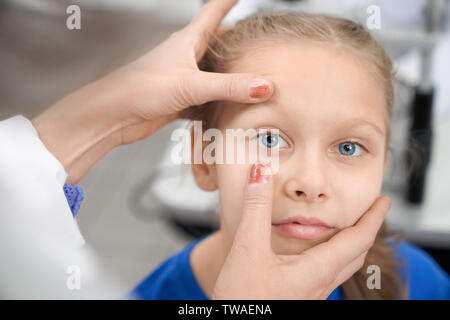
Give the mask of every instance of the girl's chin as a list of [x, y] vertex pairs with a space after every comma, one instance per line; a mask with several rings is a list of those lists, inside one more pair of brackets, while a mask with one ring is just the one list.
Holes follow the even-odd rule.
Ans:
[[272, 249], [276, 254], [285, 255], [296, 255], [300, 254], [306, 250], [315, 246], [320, 243], [325, 242], [327, 239], [308, 240], [291, 238], [284, 237], [274, 233], [272, 233]]

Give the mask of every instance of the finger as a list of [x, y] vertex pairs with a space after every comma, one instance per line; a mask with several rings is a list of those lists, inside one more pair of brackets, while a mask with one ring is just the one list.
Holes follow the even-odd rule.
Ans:
[[339, 273], [332, 286], [333, 290], [349, 279], [357, 272], [363, 267], [368, 251], [366, 251], [349, 264]]
[[261, 164], [254, 164], [251, 168], [248, 181], [244, 193], [244, 197], [243, 210], [240, 223], [237, 229], [233, 245], [248, 249], [252, 253], [268, 252], [271, 248], [271, 228], [273, 193], [273, 177], [269, 168]]
[[204, 34], [211, 34], [215, 32], [218, 27], [225, 16], [238, 1], [239, 0], [211, 0], [204, 5], [199, 13], [193, 19], [189, 26], [195, 29]]
[[[207, 49], [209, 44], [211, 43], [211, 38], [212, 34], [210, 34], [200, 33], [200, 36], [197, 36], [194, 41], [194, 49], [196, 62], [199, 62], [200, 60], [204, 55]], [[216, 39], [221, 37], [224, 33], [234, 28], [232, 27], [234, 26], [226, 26], [222, 25], [218, 27], [219, 28], [215, 31], [215, 35]]]
[[383, 196], [376, 199], [369, 209], [360, 219], [355, 225], [347, 228], [334, 235], [331, 239], [312, 248], [307, 250], [308, 254], [318, 257], [320, 262], [333, 274], [339, 275], [343, 270], [363, 253], [369, 250], [372, 246], [375, 240], [378, 231], [382, 224], [390, 206], [391, 201], [388, 196]]
[[269, 99], [273, 93], [273, 84], [268, 80], [264, 79], [252, 74], [227, 74], [208, 72], [200, 72], [195, 76], [184, 82], [188, 90], [186, 94], [196, 101], [191, 101], [192, 105], [200, 105], [210, 101], [222, 100], [223, 101], [233, 101], [239, 103], [258, 103]]

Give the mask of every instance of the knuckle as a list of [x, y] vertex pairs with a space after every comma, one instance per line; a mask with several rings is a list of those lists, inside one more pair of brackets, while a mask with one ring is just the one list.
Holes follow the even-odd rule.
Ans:
[[176, 91], [174, 97], [176, 101], [175, 103], [177, 109], [182, 109], [182, 108], [190, 106], [194, 104], [194, 100], [193, 91], [191, 86], [192, 84], [190, 80], [186, 76], [182, 76], [177, 78], [176, 85]]
[[228, 97], [232, 97], [236, 95], [238, 90], [238, 80], [235, 76], [231, 76], [225, 84], [225, 91]]
[[268, 205], [269, 202], [266, 196], [261, 194], [253, 193], [247, 193], [245, 196], [244, 200], [246, 204], [251, 206], [254, 207], [263, 207], [267, 205]]

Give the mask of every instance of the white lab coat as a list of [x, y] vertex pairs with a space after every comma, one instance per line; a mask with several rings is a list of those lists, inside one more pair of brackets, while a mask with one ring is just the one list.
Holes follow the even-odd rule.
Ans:
[[67, 175], [62, 165], [47, 149], [38, 136], [37, 132], [30, 121], [21, 115], [0, 122], [0, 262], [0, 298], [19, 299], [72, 299], [85, 298], [108, 299], [122, 298], [126, 294], [118, 288], [123, 287], [113, 274], [105, 270], [92, 250], [86, 245], [64, 195], [63, 188]]

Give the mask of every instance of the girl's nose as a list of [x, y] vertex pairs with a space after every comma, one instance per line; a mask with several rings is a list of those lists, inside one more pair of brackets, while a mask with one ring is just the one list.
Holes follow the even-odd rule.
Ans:
[[324, 201], [329, 197], [328, 193], [327, 188], [324, 181], [324, 178], [319, 175], [315, 175], [301, 176], [297, 174], [297, 175], [289, 177], [284, 186], [284, 191], [288, 197], [295, 201], [320, 202]]

